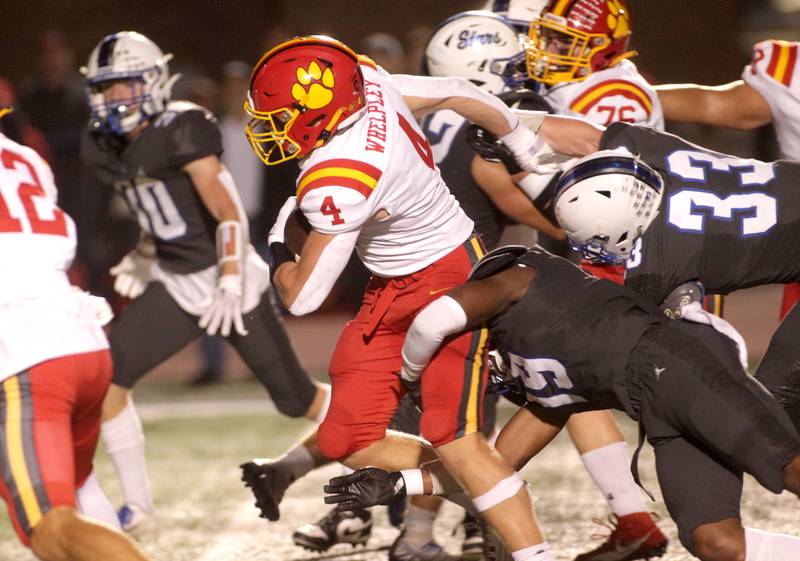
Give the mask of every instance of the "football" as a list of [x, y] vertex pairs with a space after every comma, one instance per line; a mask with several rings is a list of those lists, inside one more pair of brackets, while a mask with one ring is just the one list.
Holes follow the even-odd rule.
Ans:
[[295, 208], [289, 216], [284, 226], [284, 242], [288, 249], [297, 259], [301, 253], [309, 232], [311, 228], [310, 224], [299, 208]]

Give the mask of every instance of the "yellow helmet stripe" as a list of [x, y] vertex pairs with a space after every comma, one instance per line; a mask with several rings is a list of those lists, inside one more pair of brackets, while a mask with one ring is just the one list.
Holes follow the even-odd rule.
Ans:
[[574, 0], [559, 0], [553, 9], [549, 13], [559, 16], [563, 16], [563, 14], [572, 2]]

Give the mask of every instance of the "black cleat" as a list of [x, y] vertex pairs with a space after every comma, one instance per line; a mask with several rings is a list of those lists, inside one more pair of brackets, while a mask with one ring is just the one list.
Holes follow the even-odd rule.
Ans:
[[287, 488], [294, 480], [291, 474], [281, 468], [279, 463], [269, 459], [261, 459], [257, 458], [240, 465], [242, 472], [242, 479], [247, 487], [251, 488], [256, 500], [255, 506], [261, 511], [260, 517], [273, 521], [279, 520], [280, 516], [279, 505]]
[[358, 545], [365, 545], [370, 537], [372, 528], [372, 518], [369, 511], [352, 512], [348, 511], [339, 511], [333, 509], [316, 523], [309, 523], [302, 526], [293, 533], [293, 540], [296, 545], [315, 552], [324, 552], [334, 545], [342, 543], [349, 543], [354, 547]]

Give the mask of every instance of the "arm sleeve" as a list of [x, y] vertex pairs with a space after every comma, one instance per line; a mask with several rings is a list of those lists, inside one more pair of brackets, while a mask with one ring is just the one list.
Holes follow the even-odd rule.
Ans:
[[408, 381], [413, 382], [417, 381], [434, 354], [438, 349], [445, 338], [464, 329], [467, 323], [467, 317], [464, 310], [457, 301], [448, 296], [442, 296], [430, 304], [417, 315], [408, 330], [402, 350], [403, 365], [401, 372], [402, 377]]
[[301, 289], [293, 303], [289, 308], [289, 312], [296, 316], [308, 314], [318, 309], [330, 292], [339, 276], [346, 265], [358, 238], [359, 231], [352, 231], [338, 235], [325, 247], [310, 276]]
[[217, 120], [210, 112], [198, 109], [186, 111], [178, 114], [168, 126], [169, 130], [168, 156], [170, 165], [179, 168], [191, 162], [210, 155], [221, 155], [223, 151], [222, 138]]
[[518, 119], [511, 111], [504, 102], [495, 96], [481, 90], [463, 78], [453, 77], [438, 78], [407, 75], [392, 75], [393, 80], [403, 96], [437, 99], [443, 99], [453, 97], [460, 97], [472, 99], [483, 103], [502, 113], [511, 128], [516, 126]]

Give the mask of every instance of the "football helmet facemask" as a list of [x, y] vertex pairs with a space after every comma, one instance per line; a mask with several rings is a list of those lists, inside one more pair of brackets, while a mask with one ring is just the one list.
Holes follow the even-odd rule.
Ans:
[[635, 51], [627, 51], [631, 30], [631, 21], [625, 0], [550, 0], [539, 16], [530, 23], [530, 41], [527, 53], [527, 70], [531, 78], [548, 85], [585, 80], [591, 73], [614, 65], [621, 60], [635, 55]]
[[555, 188], [555, 214], [557, 220], [566, 233], [574, 249], [580, 251], [585, 258], [595, 263], [606, 264], [619, 264], [629, 257], [635, 242], [647, 229], [658, 214], [663, 192], [663, 179], [657, 172], [643, 161], [627, 152], [604, 150], [578, 160], [562, 174]]
[[[84, 84], [91, 111], [90, 127], [93, 131], [105, 134], [124, 135], [131, 132], [144, 121], [163, 111], [170, 98], [172, 87], [181, 74], [170, 76], [167, 63], [172, 58], [171, 54], [164, 54], [158, 46], [145, 36], [137, 32], [125, 31], [111, 34], [103, 38], [91, 53], [86, 66], [80, 69], [85, 77]], [[130, 93], [124, 96], [108, 92], [121, 82], [128, 86], [120, 90]]]
[[246, 135], [254, 151], [266, 165], [273, 165], [295, 158], [303, 158], [316, 148], [322, 146], [339, 130], [355, 122], [366, 110], [363, 78], [359, 63], [368, 59], [359, 56], [343, 43], [326, 36], [307, 36], [295, 38], [280, 44], [266, 53], [256, 65], [251, 75], [250, 86], [245, 103], [245, 111], [252, 117], [246, 128]]
[[425, 48], [425, 65], [429, 75], [436, 77], [458, 76], [468, 80], [485, 91], [494, 94], [498, 94], [505, 90], [519, 88], [528, 78], [525, 68], [525, 45], [527, 38], [517, 32], [507, 19], [491, 12], [475, 10], [457, 14], [444, 21], [434, 33]]

